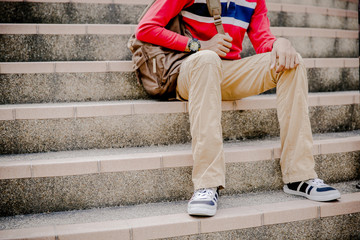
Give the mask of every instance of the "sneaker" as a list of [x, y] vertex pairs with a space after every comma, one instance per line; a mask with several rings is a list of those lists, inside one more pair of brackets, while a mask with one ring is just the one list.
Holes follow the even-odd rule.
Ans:
[[340, 192], [334, 188], [324, 183], [323, 180], [319, 179], [310, 179], [312, 180], [291, 183], [284, 185], [283, 189], [285, 193], [303, 196], [311, 200], [318, 201], [330, 201], [335, 200], [340, 198]]
[[188, 213], [189, 215], [200, 216], [213, 216], [216, 214], [217, 208], [218, 193], [216, 188], [210, 188], [206, 189], [205, 188], [197, 190], [196, 190], [193, 195], [188, 204]]

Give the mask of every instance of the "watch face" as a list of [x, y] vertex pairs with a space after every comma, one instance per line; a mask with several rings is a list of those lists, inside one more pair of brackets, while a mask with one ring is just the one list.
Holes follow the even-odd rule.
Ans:
[[190, 50], [193, 51], [198, 51], [199, 49], [199, 45], [197, 41], [191, 41], [189, 47]]

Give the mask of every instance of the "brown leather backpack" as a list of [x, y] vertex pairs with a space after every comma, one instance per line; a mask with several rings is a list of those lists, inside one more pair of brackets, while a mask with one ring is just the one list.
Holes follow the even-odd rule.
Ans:
[[[177, 51], [137, 40], [134, 33], [128, 41], [128, 47], [133, 54], [132, 58], [134, 70], [139, 84], [142, 84], [146, 91], [151, 97], [159, 99], [169, 99], [175, 97], [176, 84], [181, 64], [190, 53]], [[221, 5], [220, 0], [207, 0], [207, 5], [211, 16], [214, 17], [215, 24], [218, 32], [224, 34], [224, 31], [221, 20]], [[179, 14], [171, 20], [165, 28], [185, 36], [191, 37], [191, 34], [187, 31], [182, 23], [182, 16]], [[141, 19], [156, 0], [155, 0], [149, 4], [142, 14], [139, 20]]]

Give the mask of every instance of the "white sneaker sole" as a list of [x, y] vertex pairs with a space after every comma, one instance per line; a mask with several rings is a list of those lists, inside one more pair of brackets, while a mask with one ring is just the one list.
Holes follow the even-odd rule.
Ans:
[[203, 204], [194, 204], [192, 205], [188, 205], [188, 214], [194, 216], [213, 216], [216, 214], [217, 208], [216, 206], [207, 206]]
[[333, 191], [333, 193], [321, 196], [312, 196], [305, 193], [296, 191], [289, 189], [287, 185], [286, 184], [283, 188], [284, 192], [288, 194], [296, 195], [305, 197], [311, 200], [316, 201], [324, 202], [327, 201], [332, 201], [340, 198], [341, 196], [340, 192], [336, 191]]

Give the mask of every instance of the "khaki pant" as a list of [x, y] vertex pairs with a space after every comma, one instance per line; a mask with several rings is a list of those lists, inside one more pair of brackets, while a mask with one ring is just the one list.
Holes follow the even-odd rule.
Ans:
[[306, 71], [303, 61], [299, 55], [301, 64], [295, 69], [285, 71], [277, 74], [274, 70], [270, 70], [270, 53], [261, 54], [235, 61], [221, 60], [215, 52], [204, 50], [190, 56], [186, 61], [182, 63], [177, 86], [178, 97], [189, 101], [189, 110], [193, 157], [194, 161], [193, 172], [193, 181], [195, 190], [201, 188], [207, 188], [220, 186], [225, 187], [225, 165], [221, 121], [221, 100], [235, 100], [258, 94], [277, 86], [277, 110], [280, 127], [280, 134], [282, 151], [280, 164], [284, 183], [306, 180], [317, 177], [314, 168], [314, 161], [312, 153], [312, 136], [308, 113], [308, 89]]

